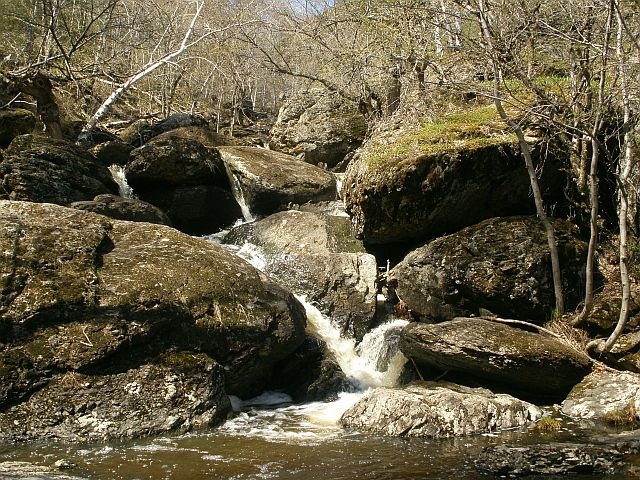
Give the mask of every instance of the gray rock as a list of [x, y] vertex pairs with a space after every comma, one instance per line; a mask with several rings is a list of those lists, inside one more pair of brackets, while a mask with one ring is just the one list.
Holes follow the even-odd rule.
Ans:
[[120, 140], [111, 140], [100, 144], [99, 144], [90, 149], [90, 152], [102, 163], [107, 166], [114, 164], [121, 165], [126, 165], [129, 160], [133, 147], [129, 144], [125, 143]]
[[[388, 281], [416, 319], [429, 322], [449, 320], [457, 316], [478, 315], [483, 309], [501, 317], [525, 319], [541, 324], [551, 318], [555, 304], [554, 291], [546, 233], [536, 217], [507, 217], [490, 219], [451, 235], [437, 239], [409, 253], [390, 273]], [[558, 245], [566, 305], [572, 309], [582, 298], [583, 272], [587, 249], [586, 243], [578, 239], [575, 227], [565, 221], [555, 220], [554, 225]]]
[[273, 366], [293, 352], [304, 341], [306, 317], [303, 308], [291, 294], [224, 248], [159, 225], [111, 220], [104, 216], [48, 204], [0, 201], [0, 284], [4, 299], [0, 307], [0, 371], [4, 378], [0, 385], [0, 407], [19, 402], [36, 389], [41, 389], [54, 374], [72, 371], [105, 368], [120, 361], [126, 363], [132, 353], [177, 348], [206, 354], [225, 367], [226, 388], [229, 393], [243, 397], [260, 393], [269, 383]]
[[344, 334], [360, 339], [370, 329], [376, 311], [376, 288], [377, 270], [375, 257], [366, 253], [361, 242], [355, 239], [348, 218], [323, 215], [291, 210], [277, 213], [256, 222], [243, 225], [232, 230], [224, 241], [242, 246], [246, 242], [257, 246], [266, 258], [265, 272], [294, 293], [304, 296], [340, 326]]
[[139, 120], [133, 123], [119, 134], [120, 138], [125, 142], [130, 144], [135, 147], [143, 145], [151, 139], [161, 134], [175, 129], [187, 127], [207, 127], [207, 122], [201, 116], [178, 112], [171, 115], [165, 119], [154, 123], [145, 119]]
[[57, 375], [44, 387], [30, 397], [28, 401], [9, 408], [0, 414], [0, 439], [7, 441], [30, 441], [48, 439], [78, 442], [103, 441], [151, 436], [167, 432], [182, 432], [210, 426], [225, 418], [231, 407], [229, 399], [224, 390], [224, 370], [206, 355], [189, 352], [169, 353], [121, 373], [90, 375], [69, 372], [62, 375]]
[[401, 335], [401, 349], [404, 354], [415, 361], [419, 366], [440, 368], [445, 371], [459, 372], [470, 376], [474, 379], [512, 391], [516, 390], [539, 396], [562, 397], [590, 371], [591, 361], [587, 356], [554, 338], [514, 328], [500, 323], [474, 318], [459, 318], [451, 321], [431, 325], [414, 323], [405, 327]]
[[88, 211], [107, 216], [114, 219], [131, 221], [144, 222], [166, 225], [171, 225], [171, 221], [168, 216], [158, 208], [146, 202], [136, 199], [131, 199], [109, 194], [103, 194], [95, 197], [92, 201], [74, 202], [69, 205], [72, 208]]
[[240, 190], [246, 204], [254, 215], [265, 216], [278, 211], [285, 210], [289, 204], [299, 204], [336, 199], [336, 181], [334, 175], [322, 169], [299, 160], [289, 155], [255, 147], [219, 147], [220, 152], [229, 172], [237, 181], [235, 188]]
[[537, 407], [505, 394], [494, 394], [489, 390], [478, 388], [468, 388], [444, 382], [422, 382], [409, 385], [401, 389], [383, 387], [371, 391], [344, 413], [339, 422], [343, 427], [364, 432], [394, 436], [427, 437], [448, 437], [493, 432], [522, 426], [541, 417], [543, 413]]
[[4, 153], [4, 158], [0, 165], [0, 199], [18, 200], [66, 205], [76, 201], [92, 200], [96, 195], [107, 193], [117, 194], [118, 188], [106, 166], [97, 161], [92, 155], [80, 149], [70, 142], [32, 135], [22, 135], [14, 139], [9, 147]]
[[287, 100], [280, 110], [276, 121], [271, 130], [270, 148], [298, 156], [306, 162], [316, 165], [323, 164], [331, 168], [338, 166], [343, 172], [346, 165], [340, 165], [348, 154], [354, 151], [362, 142], [367, 130], [366, 120], [354, 103], [344, 99], [339, 94], [318, 89], [299, 92]]
[[583, 381], [574, 387], [562, 404], [562, 413], [571, 417], [591, 419], [616, 423], [620, 426], [637, 426], [640, 419], [640, 375], [628, 372], [604, 371], [597, 370], [583, 379]]

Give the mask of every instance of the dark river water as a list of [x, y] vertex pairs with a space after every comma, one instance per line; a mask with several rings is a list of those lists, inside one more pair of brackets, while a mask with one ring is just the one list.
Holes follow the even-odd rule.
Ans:
[[[61, 459], [74, 465], [66, 474], [86, 479], [180, 479], [185, 480], [208, 479], [319, 479], [335, 480], [370, 479], [454, 479], [461, 480], [505, 478], [481, 473], [474, 464], [483, 447], [504, 443], [521, 445], [553, 441], [585, 441], [597, 434], [588, 428], [563, 420], [563, 430], [550, 434], [539, 434], [528, 429], [484, 435], [439, 440], [374, 437], [346, 432], [331, 424], [334, 416], [344, 408], [344, 400], [333, 404], [313, 404], [272, 409], [253, 409], [241, 413], [234, 419], [211, 431], [139, 441], [86, 446], [55, 443], [24, 447], [8, 446], [0, 447], [0, 461], [24, 461], [50, 466]], [[624, 470], [612, 475], [573, 475], [569, 477], [531, 476], [525, 478], [617, 479], [639, 478]], [[630, 464], [640, 466], [640, 459], [630, 458]], [[13, 478], [50, 478], [44, 477], [8, 477]]]

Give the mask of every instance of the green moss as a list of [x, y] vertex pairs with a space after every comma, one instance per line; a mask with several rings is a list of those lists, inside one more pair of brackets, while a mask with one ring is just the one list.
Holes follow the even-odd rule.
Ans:
[[538, 421], [535, 425], [532, 430], [541, 433], [545, 433], [559, 431], [561, 427], [561, 422], [553, 418], [549, 417], [544, 417]]
[[452, 152], [464, 149], [475, 149], [505, 143], [511, 143], [517, 141], [514, 133], [507, 131], [494, 106], [485, 106], [459, 113], [447, 115], [433, 119], [425, 119], [421, 127], [398, 137], [391, 144], [376, 144], [369, 148], [368, 157], [369, 163], [377, 163], [392, 160], [402, 160], [410, 156]]

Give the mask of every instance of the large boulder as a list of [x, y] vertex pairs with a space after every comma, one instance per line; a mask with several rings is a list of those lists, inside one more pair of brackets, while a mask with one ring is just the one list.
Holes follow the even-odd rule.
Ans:
[[126, 180], [139, 198], [156, 206], [166, 213], [176, 228], [191, 234], [204, 234], [213, 232], [229, 225], [242, 216], [242, 212], [232, 193], [224, 164], [218, 151], [213, 148], [208, 148], [196, 140], [177, 136], [157, 137], [131, 152], [130, 160], [126, 167]]
[[[457, 316], [477, 316], [482, 309], [503, 317], [526, 319], [541, 324], [552, 317], [555, 301], [551, 262], [545, 230], [535, 217], [508, 217], [490, 219], [451, 235], [437, 239], [411, 252], [390, 273], [388, 281], [416, 319], [428, 322], [449, 320]], [[572, 309], [582, 298], [583, 273], [587, 250], [586, 243], [578, 239], [576, 229], [568, 222], [556, 220], [554, 224], [562, 273], [565, 302]]]
[[158, 208], [146, 202], [136, 199], [124, 198], [119, 196], [108, 194], [97, 195], [92, 201], [73, 202], [69, 206], [72, 208], [88, 211], [107, 216], [114, 219], [121, 220], [144, 222], [166, 225], [172, 225], [168, 216]]
[[337, 93], [319, 89], [302, 91], [289, 98], [281, 108], [271, 131], [270, 148], [292, 155], [297, 155], [306, 162], [316, 165], [323, 164], [330, 168], [337, 167], [343, 171], [345, 167], [342, 163], [347, 155], [361, 145], [367, 130], [366, 118], [358, 110], [356, 104], [341, 97]]
[[244, 397], [259, 393], [268, 386], [274, 365], [292, 353], [304, 340], [306, 319], [303, 307], [290, 293], [226, 249], [165, 226], [114, 220], [88, 212], [46, 204], [0, 201], [0, 289], [3, 293], [0, 308], [0, 367], [3, 377], [0, 387], [0, 409], [27, 399], [30, 393], [45, 386], [54, 375], [80, 371], [98, 374], [114, 373], [109, 369], [120, 363], [122, 371], [140, 366], [151, 356], [174, 349], [205, 354], [224, 367], [227, 393]]
[[375, 257], [366, 253], [361, 242], [355, 239], [348, 218], [331, 216], [293, 210], [274, 214], [259, 221], [234, 228], [224, 240], [228, 243], [234, 243], [240, 246], [247, 243], [257, 246], [265, 260], [264, 271], [294, 293], [305, 296], [308, 301], [314, 304], [340, 326], [344, 334], [360, 339], [370, 329], [376, 311], [376, 290], [377, 270]]
[[122, 372], [99, 375], [74, 373], [57, 374], [45, 386], [30, 397], [29, 401], [13, 406], [0, 414], [0, 441], [41, 441], [45, 439], [72, 441], [102, 441], [141, 437], [161, 434], [167, 432], [184, 432], [196, 428], [210, 427], [224, 419], [231, 409], [229, 398], [224, 391], [224, 369], [206, 355], [189, 352], [169, 352], [150, 362]]
[[90, 154], [67, 141], [32, 135], [22, 135], [14, 139], [4, 154], [4, 158], [0, 164], [0, 199], [20, 200], [35, 202], [43, 202], [66, 205], [76, 201], [92, 200], [96, 195], [108, 193], [118, 194], [118, 187], [106, 166], [99, 162]]
[[14, 109], [0, 109], [0, 148], [6, 148], [14, 138], [20, 135], [31, 133], [35, 127], [36, 123], [35, 115], [29, 110], [16, 108]]
[[110, 140], [96, 145], [90, 149], [90, 152], [102, 163], [107, 166], [115, 164], [118, 165], [126, 165], [129, 160], [133, 147], [130, 145], [117, 139], [115, 140]]
[[199, 126], [191, 126], [189, 127], [180, 127], [158, 135], [154, 139], [158, 140], [170, 138], [179, 138], [195, 140], [207, 147], [215, 147], [229, 145], [245, 145], [242, 140], [222, 133], [218, 133], [207, 127]]
[[335, 178], [333, 174], [288, 155], [256, 147], [219, 147], [220, 152], [229, 172], [234, 178], [234, 188], [238, 191], [235, 196], [242, 197], [252, 215], [265, 216], [287, 208], [289, 204], [301, 204], [335, 199], [337, 195]]
[[445, 382], [423, 382], [411, 384], [401, 389], [382, 387], [368, 393], [341, 416], [340, 423], [343, 427], [363, 432], [393, 436], [422, 437], [444, 437], [486, 433], [523, 426], [527, 423], [539, 419], [542, 415], [542, 411], [533, 405], [505, 394], [495, 394], [488, 390], [480, 388], [469, 388]]
[[591, 361], [587, 356], [557, 339], [526, 331], [493, 321], [476, 318], [460, 318], [436, 324], [411, 323], [402, 330], [400, 346], [403, 353], [420, 367], [431, 368], [435, 367], [448, 372], [464, 374], [467, 378], [491, 387], [513, 392], [524, 393], [530, 396], [559, 398], [567, 394], [591, 370]]
[[[362, 149], [349, 165], [343, 188], [343, 197], [358, 234], [367, 243], [375, 244], [422, 241], [456, 231], [485, 219], [498, 216], [529, 214], [535, 211], [530, 191], [529, 179], [514, 136], [506, 132], [493, 107], [483, 107], [466, 113], [442, 117], [417, 127], [378, 132]], [[545, 160], [541, 182], [545, 199], [552, 204], [561, 202], [565, 178], [559, 171], [558, 163], [549, 158]]]
[[602, 371], [598, 370], [589, 375], [580, 383], [573, 388], [562, 404], [562, 412], [571, 417], [597, 420], [621, 426], [637, 428], [640, 423], [640, 375], [632, 373], [609, 370]]

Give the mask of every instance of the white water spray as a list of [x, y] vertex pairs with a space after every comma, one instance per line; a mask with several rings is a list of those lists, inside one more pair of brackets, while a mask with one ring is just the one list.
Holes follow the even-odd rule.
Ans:
[[243, 191], [239, 180], [237, 177], [229, 167], [229, 166], [225, 164], [225, 167], [227, 171], [227, 175], [229, 179], [232, 192], [241, 209], [242, 214], [245, 222], [251, 222], [255, 220], [255, 218], [251, 212], [245, 200]]
[[119, 185], [119, 195], [124, 198], [135, 198], [132, 188], [127, 183], [125, 168], [122, 166], [117, 164], [113, 164], [108, 167], [114, 181]]

